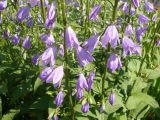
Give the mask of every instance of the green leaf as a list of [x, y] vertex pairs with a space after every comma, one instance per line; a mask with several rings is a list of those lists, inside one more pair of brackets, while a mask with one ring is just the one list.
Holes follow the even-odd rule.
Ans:
[[37, 78], [34, 85], [34, 92], [36, 92], [39, 86], [40, 86], [44, 83], [43, 82], [41, 79]]
[[135, 94], [131, 94], [133, 95], [129, 97], [126, 103], [126, 107], [130, 110], [135, 109], [137, 109], [141, 103], [142, 102], [146, 104], [147, 105], [149, 105], [153, 107], [154, 108], [160, 107], [159, 106], [156, 100], [152, 97], [144, 93], [133, 93]]
[[11, 109], [7, 114], [3, 115], [2, 120], [13, 120], [14, 116], [21, 111], [18, 109], [19, 110]]

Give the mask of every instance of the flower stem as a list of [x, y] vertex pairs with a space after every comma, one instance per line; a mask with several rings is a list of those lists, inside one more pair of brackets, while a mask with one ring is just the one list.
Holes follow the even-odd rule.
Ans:
[[40, 0], [41, 4], [41, 13], [43, 20], [44, 23], [45, 21], [45, 14], [44, 1], [42, 0]]
[[69, 79], [70, 73], [68, 67], [68, 55], [66, 46], [66, 42], [65, 37], [66, 39], [66, 33], [67, 21], [66, 17], [65, 8], [66, 7], [65, 4], [65, 0], [62, 0], [62, 16], [63, 20], [64, 32], [64, 44], [63, 42], [64, 48], [64, 52], [65, 66], [64, 73], [65, 71], [65, 76], [66, 88], [68, 91], [68, 96], [67, 94], [69, 101], [70, 105], [72, 109], [72, 114], [71, 112], [72, 118], [72, 120], [74, 120], [74, 111], [72, 99], [71, 90], [69, 86]]
[[118, 0], [115, 0], [113, 11], [112, 22], [116, 21], [115, 20], [116, 14], [117, 12]]

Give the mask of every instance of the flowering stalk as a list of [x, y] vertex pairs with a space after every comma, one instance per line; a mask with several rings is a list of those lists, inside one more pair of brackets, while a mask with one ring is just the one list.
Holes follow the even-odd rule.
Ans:
[[66, 44], [66, 39], [65, 41], [66, 37], [66, 33], [67, 21], [65, 11], [65, 0], [62, 0], [62, 16], [63, 20], [64, 32], [64, 44], [63, 42], [64, 48], [64, 56], [66, 68], [64, 69], [65, 75], [66, 88], [68, 91], [68, 96], [69, 102], [72, 108], [72, 112], [73, 112], [71, 115], [72, 115], [72, 120], [74, 120], [74, 111], [73, 106], [72, 98], [71, 91], [69, 87], [69, 75], [70, 77], [69, 73], [70, 75], [68, 68], [68, 57], [66, 56], [68, 56]]
[[86, 5], [86, 15], [85, 24], [85, 28], [84, 39], [86, 39], [87, 28], [89, 27], [89, 0], [85, 1], [87, 2]]
[[[104, 88], [106, 75], [107, 69], [106, 65], [107, 63], [108, 56], [106, 56], [105, 63], [104, 76], [103, 74], [102, 81], [102, 103], [104, 99]], [[115, 20], [116, 15], [116, 11], [118, 3], [118, 0], [115, 0], [115, 4], [113, 10], [113, 16], [112, 14], [113, 18], [112, 16], [112, 22], [116, 21]], [[105, 51], [108, 52], [110, 51], [110, 45], [108, 45], [108, 50]]]
[[40, 0], [41, 4], [41, 12], [43, 20], [44, 23], [45, 21], [45, 11], [44, 4], [44, 0]]

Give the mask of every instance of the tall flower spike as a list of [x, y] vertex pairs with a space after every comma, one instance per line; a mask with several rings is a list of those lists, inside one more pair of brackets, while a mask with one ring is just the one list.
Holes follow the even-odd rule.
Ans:
[[118, 45], [116, 44], [119, 43], [118, 31], [117, 30], [115, 26], [116, 25], [110, 25], [106, 30], [103, 36], [102, 37], [102, 47], [106, 48], [106, 46], [108, 43], [109, 42], [110, 43], [112, 48], [114, 48]]
[[63, 91], [60, 91], [57, 96], [55, 100], [56, 105], [57, 107], [61, 106], [62, 102], [63, 104], [64, 99], [64, 95]]
[[128, 55], [136, 54], [140, 55], [141, 53], [141, 47], [133, 42], [132, 40], [125, 36], [124, 37], [122, 41], [123, 53], [124, 57], [126, 57]]
[[45, 28], [48, 29], [54, 28], [56, 19], [56, 6], [54, 2], [52, 2], [52, 3], [48, 8], [48, 10], [45, 23]]
[[18, 34], [14, 34], [16, 35], [12, 36], [12, 44], [17, 45], [18, 43], [19, 45], [20, 39]]
[[16, 14], [17, 17], [17, 19], [20, 23], [21, 22], [26, 18], [28, 17], [30, 10], [31, 9], [27, 6], [23, 7], [18, 10], [17, 16]]
[[70, 26], [66, 29], [66, 37], [65, 35], [66, 39], [65, 37], [66, 43], [66, 47], [71, 50], [72, 48], [78, 45], [80, 45], [80, 44], [76, 36], [76, 34]]
[[86, 103], [82, 105], [81, 109], [83, 113], [87, 113], [89, 110], [89, 103], [87, 101]]
[[88, 86], [87, 92], [88, 91], [90, 91], [92, 87], [94, 76], [95, 78], [95, 74], [94, 71], [91, 71], [87, 80]]
[[129, 36], [132, 37], [133, 31], [132, 26], [129, 24], [126, 28], [124, 34], [125, 36]]
[[145, 1], [145, 7], [147, 12], [153, 12], [154, 11], [154, 7], [152, 3]]
[[52, 34], [42, 34], [41, 36], [41, 40], [45, 43], [47, 47], [51, 46], [54, 42], [54, 38]]
[[90, 52], [94, 52], [93, 51], [96, 47], [99, 41], [99, 36], [96, 32], [96, 34], [92, 36], [87, 40], [83, 43], [83, 47]]
[[7, 6], [7, 0], [4, 0], [0, 1], [0, 11], [4, 10]]
[[24, 49], [28, 49], [32, 46], [31, 45], [30, 37], [28, 36], [24, 39], [23, 43], [23, 47]]
[[42, 66], [44, 66], [48, 64], [49, 62], [51, 67], [52, 66], [53, 66], [55, 62], [56, 55], [57, 51], [57, 49], [54, 45], [53, 47], [50, 47], [46, 50], [45, 51], [42, 55], [41, 57], [42, 61]]
[[92, 20], [96, 20], [97, 16], [99, 13], [101, 9], [101, 5], [96, 5], [94, 8], [93, 7], [89, 16], [89, 19]]
[[139, 14], [139, 20], [138, 21], [140, 25], [147, 24], [148, 24], [149, 20], [149, 18], [142, 14]]
[[59, 86], [60, 86], [61, 82], [61, 80], [62, 80], [64, 75], [63, 66], [60, 66], [55, 69], [54, 70], [47, 78], [46, 81], [48, 83], [52, 81], [55, 88]]
[[136, 8], [139, 7], [140, 3], [140, 0], [132, 0], [133, 4]]
[[117, 57], [116, 54], [112, 53], [108, 59], [107, 63], [107, 67], [111, 70], [112, 74], [116, 69], [120, 69], [122, 66], [121, 62], [120, 57]]
[[115, 100], [115, 93], [111, 92], [110, 96], [109, 97], [109, 102], [112, 106], [114, 104]]
[[83, 67], [88, 64], [95, 59], [92, 57], [94, 56], [90, 56], [92, 55], [80, 46], [76, 46], [76, 53], [78, 61], [80, 66]]

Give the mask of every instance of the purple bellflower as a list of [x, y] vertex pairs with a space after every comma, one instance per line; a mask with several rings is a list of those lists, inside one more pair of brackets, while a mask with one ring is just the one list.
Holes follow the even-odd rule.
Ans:
[[39, 76], [39, 78], [45, 81], [46, 81], [46, 80], [53, 71], [53, 68], [52, 67], [48, 67], [44, 69]]
[[160, 40], [157, 40], [157, 41], [156, 45], [159, 46], [160, 46]]
[[101, 5], [96, 5], [94, 8], [93, 7], [89, 16], [89, 19], [92, 20], [96, 20], [97, 19], [97, 15], [98, 15], [101, 9]]
[[147, 12], [153, 12], [154, 11], [154, 7], [152, 3], [145, 1], [145, 7]]
[[14, 34], [16, 35], [12, 36], [12, 44], [17, 45], [18, 43], [19, 45], [20, 39], [18, 34]]
[[9, 38], [10, 34], [9, 30], [7, 28], [2, 34], [2, 39], [4, 39]]
[[37, 5], [39, 1], [40, 0], [27, 0], [31, 7], [33, 7]]
[[23, 48], [25, 49], [29, 49], [31, 46], [31, 41], [29, 36], [28, 36], [24, 39], [23, 44]]
[[141, 47], [133, 42], [132, 40], [125, 36], [124, 37], [122, 41], [123, 53], [124, 57], [128, 55], [136, 54], [141, 55]]
[[87, 102], [83, 104], [81, 108], [81, 109], [83, 113], [87, 113], [89, 110], [89, 103]]
[[54, 115], [52, 120], [59, 120], [58, 116], [56, 115]]
[[76, 86], [77, 94], [76, 98], [79, 100], [84, 96], [83, 91], [84, 87], [86, 89], [88, 89], [88, 85], [85, 77], [82, 73], [78, 75], [80, 76], [79, 77], [76, 83]]
[[21, 8], [18, 10], [16, 17], [17, 15], [17, 19], [20, 23], [21, 22], [26, 18], [28, 17], [30, 11], [30, 7], [26, 6]]
[[0, 11], [4, 10], [7, 6], [7, 0], [1, 0], [0, 3]]
[[147, 24], [148, 24], [149, 20], [149, 18], [142, 14], [140, 14], [138, 15], [139, 19], [138, 21], [140, 25]]
[[138, 8], [140, 5], [140, 0], [132, 0], [133, 4], [135, 7], [136, 8]]
[[133, 29], [131, 25], [130, 24], [128, 25], [127, 26], [124, 32], [125, 37], [126, 36], [128, 36], [132, 37], [133, 31]]
[[54, 42], [54, 38], [52, 34], [44, 34], [42, 35], [41, 36], [41, 40], [45, 43], [47, 47], [51, 46]]
[[80, 45], [80, 44], [76, 36], [76, 34], [71, 27], [68, 27], [65, 32], [66, 34], [65, 38], [66, 36], [65, 41], [66, 39], [66, 47], [71, 50], [72, 48], [78, 45]]
[[60, 66], [58, 67], [52, 71], [52, 72], [46, 79], [47, 84], [48, 83], [52, 81], [55, 88], [61, 85], [61, 80], [62, 80], [64, 75], [63, 66]]
[[34, 22], [33, 23], [33, 19], [31, 18], [29, 18], [26, 23], [27, 28], [28, 27], [32, 27]]
[[32, 64], [37, 65], [38, 65], [39, 59], [39, 54], [35, 54], [32, 58]]
[[57, 107], [61, 106], [62, 102], [63, 104], [64, 99], [64, 95], [63, 91], [60, 91], [56, 97], [55, 102], [55, 103]]
[[147, 32], [148, 27], [146, 26], [144, 27], [137, 27], [136, 30], [136, 38], [138, 43], [140, 43], [142, 38], [145, 34], [146, 30]]
[[109, 42], [110, 43], [112, 48], [114, 48], [118, 45], [116, 44], [119, 43], [118, 31], [117, 30], [115, 26], [116, 25], [110, 25], [106, 30], [103, 36], [102, 37], [102, 47], [106, 48], [106, 46], [108, 43]]
[[90, 91], [92, 87], [94, 76], [95, 78], [95, 74], [94, 71], [91, 71], [87, 80], [87, 82], [88, 86], [87, 91]]
[[47, 48], [47, 50], [45, 50], [41, 57], [42, 61], [42, 66], [44, 66], [48, 64], [49, 62], [51, 67], [52, 66], [53, 66], [55, 62], [56, 55], [57, 51], [57, 48], [54, 46], [52, 47]]
[[99, 36], [96, 32], [96, 34], [92, 36], [87, 40], [83, 43], [83, 47], [90, 52], [94, 52], [93, 51], [96, 47], [99, 41]]
[[78, 61], [80, 66], [83, 67], [88, 64], [92, 61], [94, 60], [93, 56], [90, 56], [92, 55], [80, 46], [78, 46], [80, 45], [76, 46], [76, 53]]
[[103, 102], [99, 107], [99, 112], [102, 113], [105, 109], [105, 104]]
[[115, 100], [115, 93], [111, 92], [110, 96], [109, 97], [109, 102], [112, 106], [114, 104]]
[[48, 8], [48, 10], [45, 23], [45, 28], [47, 29], [51, 29], [52, 28], [53, 29], [55, 25], [56, 17], [56, 6], [54, 2], [52, 2], [52, 3]]
[[63, 58], [64, 54], [64, 47], [61, 43], [59, 49], [59, 53]]
[[116, 69], [120, 69], [122, 66], [121, 62], [120, 57], [117, 57], [116, 54], [112, 53], [108, 59], [107, 63], [107, 67], [111, 70], [112, 74]]

